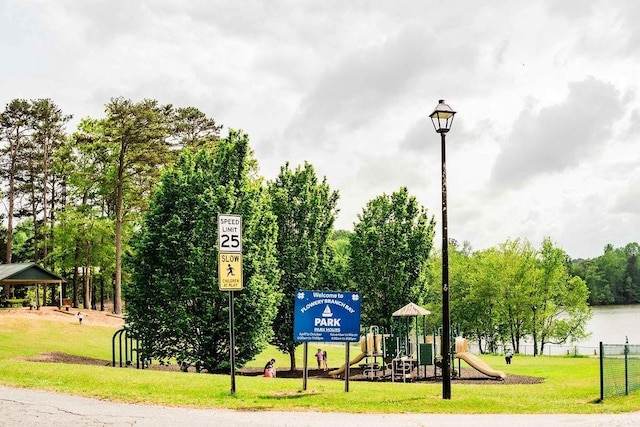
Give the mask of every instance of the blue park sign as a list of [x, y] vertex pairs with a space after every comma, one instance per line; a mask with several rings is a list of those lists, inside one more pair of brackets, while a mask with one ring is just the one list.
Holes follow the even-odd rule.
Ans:
[[299, 342], [358, 342], [360, 338], [360, 326], [361, 298], [359, 293], [330, 291], [308, 291], [300, 290], [295, 293], [293, 340]]

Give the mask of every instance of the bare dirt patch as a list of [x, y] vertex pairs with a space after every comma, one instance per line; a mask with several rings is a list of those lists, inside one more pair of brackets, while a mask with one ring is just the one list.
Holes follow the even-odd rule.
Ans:
[[31, 309], [28, 307], [21, 307], [19, 308], [10, 308], [0, 309], [0, 318], [4, 317], [11, 318], [20, 318], [25, 320], [44, 319], [54, 321], [79, 323], [77, 315], [80, 311], [83, 315], [83, 323], [86, 324], [116, 327], [120, 327], [124, 326], [124, 320], [122, 316], [114, 314], [108, 311], [91, 310], [70, 308], [68, 311], [64, 309], [61, 310], [56, 307], [41, 307], [38, 309]]

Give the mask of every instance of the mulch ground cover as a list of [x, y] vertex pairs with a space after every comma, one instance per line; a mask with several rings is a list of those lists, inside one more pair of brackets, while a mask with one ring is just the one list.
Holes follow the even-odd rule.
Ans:
[[[493, 384], [497, 385], [516, 384], [534, 384], [544, 382], [543, 378], [509, 374], [505, 379], [496, 379], [485, 375], [471, 368], [460, 366], [460, 375], [453, 378], [452, 383]], [[60, 363], [105, 366], [111, 366], [113, 361], [71, 355], [59, 352], [44, 354], [27, 360], [37, 362]], [[308, 369], [308, 379], [333, 380], [341, 380], [329, 374], [333, 369], [326, 371], [319, 369]], [[302, 379], [303, 375], [302, 369], [291, 370], [283, 369], [277, 369], [277, 378], [298, 378]], [[414, 382], [441, 382], [441, 378], [434, 378], [433, 368], [428, 368], [426, 374], [421, 370], [419, 377], [410, 381]], [[372, 381], [364, 375], [362, 367], [351, 367], [350, 372], [350, 381]], [[262, 376], [264, 371], [260, 368], [242, 368], [237, 371], [237, 375], [254, 376]], [[167, 370], [180, 371], [179, 367], [175, 365], [152, 364], [148, 368], [154, 370]], [[459, 370], [456, 362], [452, 369]], [[116, 360], [116, 367], [119, 367], [119, 360]], [[390, 379], [381, 379], [380, 381], [390, 381]], [[135, 363], [129, 367], [135, 368]]]

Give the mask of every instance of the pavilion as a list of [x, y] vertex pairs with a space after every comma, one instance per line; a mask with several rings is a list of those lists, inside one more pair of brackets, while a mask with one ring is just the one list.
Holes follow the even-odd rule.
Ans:
[[0, 285], [5, 287], [3, 295], [7, 295], [9, 286], [31, 286], [35, 285], [36, 289], [36, 308], [39, 308], [39, 285], [43, 285], [43, 290], [46, 296], [47, 286], [57, 286], [59, 296], [57, 304], [60, 309], [62, 302], [62, 283], [67, 283], [63, 278], [48, 270], [34, 263], [14, 263], [12, 264], [0, 264]]

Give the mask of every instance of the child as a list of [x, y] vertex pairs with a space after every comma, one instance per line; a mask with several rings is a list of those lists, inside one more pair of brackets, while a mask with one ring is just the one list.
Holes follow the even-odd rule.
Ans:
[[321, 349], [319, 348], [316, 353], [315, 355], [317, 360], [317, 365], [318, 369], [321, 369], [323, 358], [323, 353]]
[[272, 360], [268, 361], [264, 368], [264, 377], [271, 378], [275, 378], [276, 376], [276, 371], [274, 365], [276, 361], [274, 360], [276, 359], [270, 359]]

